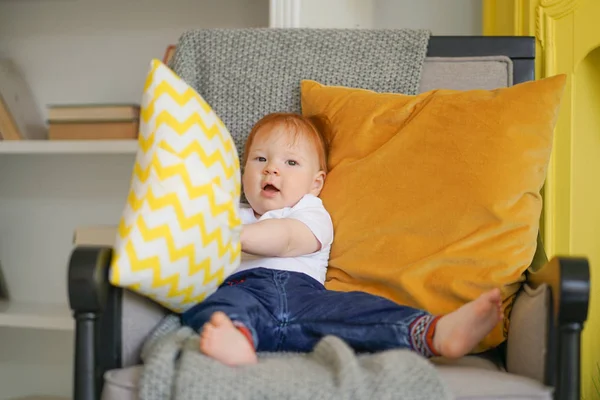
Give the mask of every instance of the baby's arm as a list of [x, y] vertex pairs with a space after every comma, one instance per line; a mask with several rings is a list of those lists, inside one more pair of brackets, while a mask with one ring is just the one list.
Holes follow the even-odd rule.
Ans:
[[321, 244], [307, 225], [297, 219], [287, 218], [269, 219], [242, 226], [241, 239], [242, 250], [247, 253], [265, 257], [294, 257], [316, 252], [321, 249]]

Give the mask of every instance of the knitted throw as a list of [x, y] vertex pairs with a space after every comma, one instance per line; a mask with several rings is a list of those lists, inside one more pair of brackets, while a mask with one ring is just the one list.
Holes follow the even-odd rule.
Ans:
[[190, 31], [182, 35], [177, 45], [177, 50], [170, 65], [179, 76], [198, 91], [213, 108], [227, 126], [233, 137], [240, 157], [243, 153], [243, 146], [253, 124], [266, 114], [279, 111], [300, 112], [300, 80], [311, 79], [327, 85], [338, 85], [361, 88], [382, 92], [417, 94], [430, 34], [427, 30], [394, 29], [378, 30], [356, 29], [318, 29], [300, 28], [286, 29], [250, 28], [246, 29], [202, 29]]
[[436, 370], [428, 360], [408, 350], [391, 350], [375, 354], [357, 355], [341, 340], [332, 336], [324, 337], [311, 353], [303, 354], [277, 353], [260, 353], [257, 365], [231, 368], [201, 354], [198, 350], [199, 336], [186, 327], [181, 327], [177, 316], [171, 315], [165, 318], [145, 343], [142, 356], [145, 365], [141, 376], [139, 397], [143, 400], [228, 400], [232, 399], [259, 400], [297, 399], [302, 400], [353, 399], [440, 400], [451, 399], [452, 395], [440, 379]]

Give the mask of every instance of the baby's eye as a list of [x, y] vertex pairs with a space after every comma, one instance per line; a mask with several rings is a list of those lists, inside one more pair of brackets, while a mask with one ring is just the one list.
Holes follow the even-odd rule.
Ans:
[[266, 162], [266, 158], [264, 157], [259, 157], [261, 156], [257, 157], [256, 156], [255, 160], [261, 162]]
[[289, 160], [288, 159], [287, 164], [291, 166], [295, 166], [299, 164], [294, 160]]

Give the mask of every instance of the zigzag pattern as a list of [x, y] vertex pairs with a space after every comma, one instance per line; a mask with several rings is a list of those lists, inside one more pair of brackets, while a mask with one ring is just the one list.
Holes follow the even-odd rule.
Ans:
[[[231, 147], [226, 152], [225, 156], [229, 158], [235, 157], [236, 161], [228, 165], [222, 154], [218, 152], [213, 152], [209, 156], [198, 142], [193, 142], [180, 152], [175, 151], [168, 143], [162, 143], [158, 146], [184, 160], [194, 154], [198, 156], [203, 164], [210, 169], [215, 163], [219, 163], [226, 179], [232, 179], [234, 175], [239, 169], [239, 162], [235, 147]], [[166, 178], [171, 177], [179, 173], [176, 166], [164, 167], [161, 163], [158, 154], [154, 153], [151, 164], [150, 162], [144, 169], [139, 163], [135, 164], [134, 174], [140, 183], [145, 183], [153, 169], [157, 173]], [[189, 172], [185, 171], [185, 181], [190, 183]]]
[[[218, 255], [220, 259], [225, 256], [226, 252], [230, 250], [230, 243], [224, 243], [224, 235], [219, 228], [211, 232], [207, 232], [205, 217], [201, 212], [188, 217], [185, 214], [184, 208], [175, 193], [171, 193], [161, 197], [156, 197], [150, 188], [146, 198], [138, 200], [138, 204], [147, 203], [151, 212], [155, 212], [168, 207], [173, 207], [177, 220], [177, 224], [182, 232], [197, 227], [199, 231], [200, 238], [203, 244], [206, 245], [211, 242], [215, 241], [218, 246]], [[158, 232], [162, 230], [161, 238], [164, 238], [168, 248], [171, 260], [174, 261], [178, 259], [176, 247], [172, 237], [173, 233], [168, 224], [162, 224], [151, 229], [148, 228], [141, 214], [136, 221], [137, 227], [144, 237], [146, 242], [158, 239]], [[236, 210], [231, 208], [229, 204], [219, 206], [219, 208], [210, 208], [212, 216], [217, 217], [223, 212], [227, 213], [227, 225], [232, 226], [239, 225], [241, 222], [236, 214]], [[119, 224], [119, 233], [121, 237], [129, 237], [132, 227], [124, 224]], [[206, 194], [209, 198], [213, 195], [212, 190], [212, 185], [206, 185]]]
[[229, 132], [204, 99], [158, 60], [153, 60], [144, 88], [137, 156], [132, 173], [131, 185], [121, 220], [110, 275], [111, 282], [147, 296], [173, 311], [181, 312], [210, 295], [239, 264], [241, 251], [239, 240], [241, 221], [239, 217], [240, 167], [236, 148]]
[[189, 101], [197, 101], [207, 115], [212, 112], [211, 107], [201, 98], [198, 95], [193, 89], [188, 87], [183, 93], [177, 92], [175, 88], [167, 82], [164, 81], [159, 83], [154, 91], [154, 95], [147, 107], [141, 110], [141, 117], [144, 122], [148, 122], [155, 114], [155, 104], [157, 100], [161, 98], [161, 96], [166, 95], [180, 107], [184, 107]]

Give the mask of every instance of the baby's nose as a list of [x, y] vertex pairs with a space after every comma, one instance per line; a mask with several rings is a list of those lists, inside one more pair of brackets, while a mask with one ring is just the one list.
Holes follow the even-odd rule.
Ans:
[[279, 169], [272, 165], [268, 165], [264, 170], [265, 174], [271, 174], [278, 175], [279, 173]]

